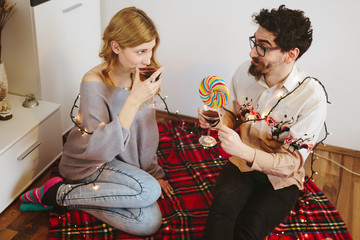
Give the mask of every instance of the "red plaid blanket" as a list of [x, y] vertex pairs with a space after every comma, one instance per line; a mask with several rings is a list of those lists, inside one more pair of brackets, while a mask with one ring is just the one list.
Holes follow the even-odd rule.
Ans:
[[[196, 127], [195, 123], [188, 122], [184, 124], [174, 121], [163, 125], [159, 123], [160, 141], [158, 152], [158, 161], [165, 171], [167, 178], [174, 189], [174, 194], [171, 198], [159, 199], [158, 203], [163, 214], [162, 224], [158, 232], [152, 236], [144, 238], [129, 235], [114, 228], [91, 216], [80, 211], [70, 211], [59, 215], [54, 212], [50, 213], [50, 226], [48, 238], [51, 240], [60, 239], [147, 239], [151, 240], [166, 239], [201, 239], [212, 198], [211, 192], [221, 167], [227, 162], [227, 156], [219, 146], [209, 149], [204, 149], [198, 142], [199, 136], [183, 129], [191, 125]], [[339, 240], [352, 239], [347, 230], [345, 225], [336, 209], [310, 179], [306, 179], [305, 188], [300, 197], [298, 202], [289, 215], [266, 239], [273, 240], [281, 239], [286, 240], [304, 239], [309, 240], [316, 239]]]

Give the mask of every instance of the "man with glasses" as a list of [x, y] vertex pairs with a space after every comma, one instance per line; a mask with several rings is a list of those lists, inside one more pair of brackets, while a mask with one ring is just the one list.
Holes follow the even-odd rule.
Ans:
[[[204, 239], [242, 239], [246, 240], [263, 239], [284, 220], [298, 199], [299, 189], [303, 189], [303, 182], [305, 175], [304, 164], [307, 157], [315, 144], [325, 120], [327, 108], [326, 95], [320, 83], [313, 79], [295, 65], [296, 60], [300, 58], [310, 46], [312, 41], [312, 29], [310, 19], [305, 17], [303, 11], [288, 9], [283, 5], [276, 9], [269, 10], [263, 9], [257, 14], [253, 14], [253, 19], [259, 26], [254, 35], [249, 38], [251, 49], [250, 53], [251, 61], [244, 62], [234, 73], [231, 85], [230, 96], [223, 122], [218, 128], [222, 148], [232, 156], [219, 174], [213, 193], [213, 201], [204, 232]], [[199, 115], [199, 120], [202, 128], [208, 128], [209, 124]], [[200, 106], [199, 113], [204, 110]], [[232, 130], [238, 127], [239, 131]]]

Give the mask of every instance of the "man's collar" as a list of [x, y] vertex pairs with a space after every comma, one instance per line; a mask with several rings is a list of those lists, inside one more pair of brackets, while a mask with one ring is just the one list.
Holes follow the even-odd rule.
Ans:
[[[300, 79], [300, 74], [298, 69], [295, 64], [294, 64], [292, 69], [290, 73], [282, 82], [275, 86], [278, 88], [282, 88], [283, 87], [288, 91], [290, 92], [291, 91], [295, 88], [302, 79]], [[265, 88], [269, 88], [269, 87], [266, 82], [264, 75], [263, 74], [257, 82]]]
[[285, 80], [282, 85], [290, 92], [291, 91], [297, 86], [299, 81], [300, 81], [299, 77], [300, 75], [298, 69], [294, 63], [294, 65], [292, 70]]

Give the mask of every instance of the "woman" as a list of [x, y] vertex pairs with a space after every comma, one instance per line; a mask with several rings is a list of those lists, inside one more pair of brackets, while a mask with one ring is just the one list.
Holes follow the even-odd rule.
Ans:
[[133, 7], [128, 7], [118, 12], [111, 20], [103, 34], [103, 46], [99, 55], [104, 59], [103, 63], [95, 67], [84, 75], [80, 88], [80, 105], [77, 118], [78, 125], [72, 129], [64, 146], [63, 153], [59, 167], [60, 173], [63, 178], [57, 177], [51, 179], [40, 188], [29, 191], [21, 196], [21, 201], [30, 204], [36, 204], [48, 206], [65, 206], [69, 209], [75, 209], [84, 211], [121, 230], [131, 234], [143, 236], [150, 235], [156, 232], [161, 224], [161, 213], [156, 201], [162, 193], [161, 188], [169, 198], [172, 193], [172, 188], [164, 178], [164, 172], [157, 162], [156, 154], [159, 138], [154, 108], [146, 108], [146, 101], [156, 94], [162, 81], [152, 81], [162, 73], [163, 68], [158, 69], [149, 79], [140, 82], [139, 75], [139, 68], [157, 64], [155, 55], [159, 42], [159, 37], [156, 29], [152, 21], [143, 11]]

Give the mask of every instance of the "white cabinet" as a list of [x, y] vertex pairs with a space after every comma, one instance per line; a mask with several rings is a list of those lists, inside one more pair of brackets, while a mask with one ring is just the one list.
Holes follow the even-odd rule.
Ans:
[[38, 107], [28, 108], [24, 108], [22, 104], [25, 98], [9, 94], [7, 98], [12, 107], [12, 112], [13, 116], [10, 120], [4, 121], [0, 121], [0, 161], [1, 165], [0, 172], [0, 181], [2, 184], [0, 198], [0, 213], [27, 188], [44, 171], [62, 154], [62, 138], [60, 122], [59, 104], [43, 101], [39, 101]]
[[61, 104], [60, 112], [62, 134], [66, 133], [73, 125], [69, 116], [72, 105], [78, 93], [81, 80], [85, 73], [100, 62], [98, 55], [101, 47], [100, 6], [99, 0], [32, 0], [32, 7], [29, 0], [16, 1], [16, 11], [6, 26], [3, 36], [3, 57], [9, 81], [9, 92], [24, 96], [28, 93], [34, 93], [37, 98]]

